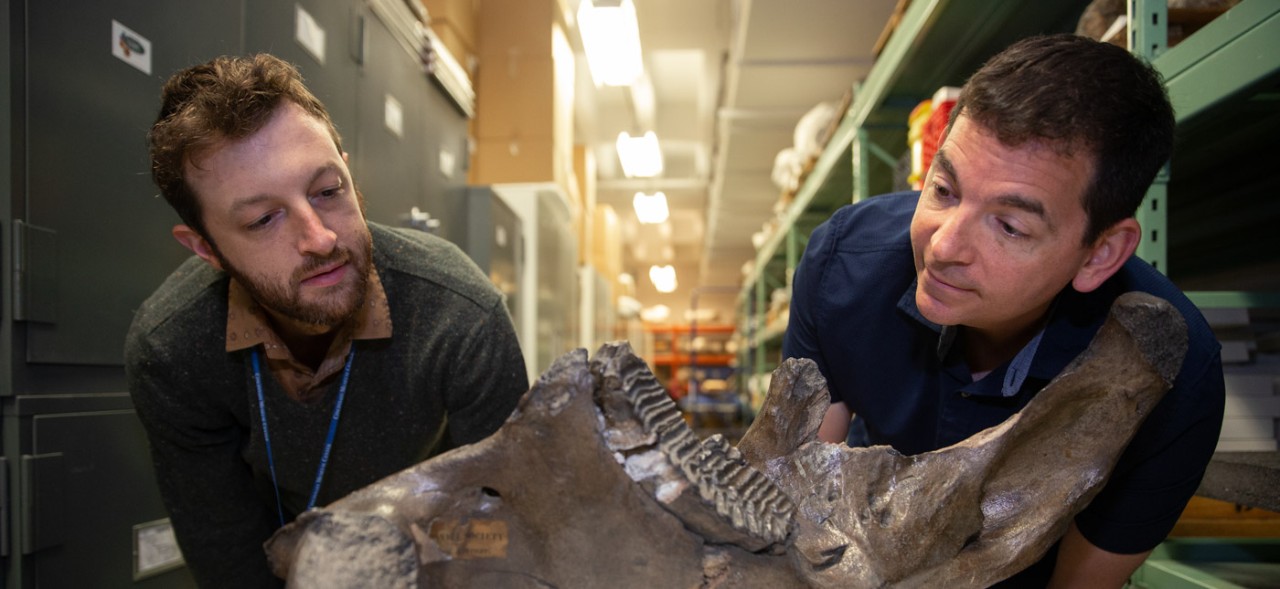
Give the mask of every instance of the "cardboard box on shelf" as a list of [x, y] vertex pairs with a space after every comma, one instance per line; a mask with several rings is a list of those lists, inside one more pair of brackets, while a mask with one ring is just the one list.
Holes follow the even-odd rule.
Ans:
[[575, 60], [563, 28], [557, 21], [561, 6], [557, 0], [486, 0], [479, 2], [477, 91], [477, 107], [473, 129], [476, 142], [471, 180], [478, 183], [535, 182], [556, 182], [566, 194], [577, 194], [573, 165], [573, 117], [572, 112]]
[[477, 140], [471, 169], [470, 184], [492, 184], [545, 182], [553, 179], [554, 159], [554, 150], [550, 137], [535, 138], [481, 139]]
[[483, 57], [478, 67], [476, 133], [479, 140], [513, 137], [551, 139], [553, 134], [555, 111], [555, 62], [549, 57], [538, 57], [514, 51], [507, 54], [490, 54]]
[[477, 38], [477, 47], [482, 61], [491, 53], [501, 53], [515, 48], [528, 55], [550, 58], [552, 53], [551, 31], [556, 22], [560, 6], [556, 0], [481, 0], [479, 4]]
[[458, 39], [470, 48], [476, 48], [477, 32], [477, 8], [475, 0], [420, 0], [428, 13], [430, 21], [428, 24], [434, 28], [439, 25], [449, 28]]

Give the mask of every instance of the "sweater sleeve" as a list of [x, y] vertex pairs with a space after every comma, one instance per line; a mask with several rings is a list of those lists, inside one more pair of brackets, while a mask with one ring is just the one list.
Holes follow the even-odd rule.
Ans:
[[497, 430], [512, 413], [521, 397], [529, 388], [524, 361], [511, 320], [499, 296], [485, 316], [468, 335], [462, 349], [462, 358], [452, 363], [447, 396], [447, 450], [482, 440]]
[[139, 337], [132, 337], [126, 348], [126, 370], [133, 403], [148, 435], [157, 481], [186, 564], [201, 587], [281, 587], [283, 583], [270, 572], [263, 545], [277, 526], [278, 514], [268, 509], [255, 486], [250, 468], [239, 454], [246, 432], [226, 407], [219, 407], [210, 386], [173, 358], [166, 356], [164, 348]]

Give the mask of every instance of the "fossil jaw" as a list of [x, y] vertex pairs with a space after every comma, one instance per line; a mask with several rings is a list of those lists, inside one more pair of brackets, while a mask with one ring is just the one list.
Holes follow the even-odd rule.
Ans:
[[298, 587], [546, 587], [550, 586], [673, 587], [982, 587], [1003, 579], [1038, 558], [1101, 488], [1127, 442], [1170, 385], [1186, 349], [1185, 325], [1173, 307], [1154, 297], [1131, 294], [1120, 298], [1090, 347], [1019, 414], [954, 446], [908, 458], [886, 447], [854, 448], [813, 441], [828, 399], [824, 383], [810, 360], [788, 360], [780, 366], [759, 416], [736, 449], [717, 436], [699, 442], [644, 364], [625, 344], [604, 346], [589, 365], [581, 349], [561, 357], [536, 383], [504, 426], [490, 438], [436, 457], [302, 516], [276, 534], [266, 545], [276, 573]]

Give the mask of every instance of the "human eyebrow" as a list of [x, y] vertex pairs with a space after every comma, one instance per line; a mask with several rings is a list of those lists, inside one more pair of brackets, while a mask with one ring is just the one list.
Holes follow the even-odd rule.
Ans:
[[[263, 202], [271, 199], [273, 195], [266, 193], [260, 193], [236, 201], [232, 204], [230, 209], [232, 214], [235, 215], [246, 209], [250, 208]], [[345, 185], [345, 181], [342, 179], [341, 170], [336, 164], [328, 163], [316, 169], [308, 181], [308, 185], [313, 184], [326, 174], [331, 173], [336, 173], [340, 176], [339, 180], [340, 186]]]
[[308, 183], [313, 183], [317, 181], [326, 174], [331, 173], [335, 173], [339, 175], [340, 184], [342, 181], [341, 175], [342, 176], [340, 168], [335, 163], [328, 163], [317, 169]]
[[999, 196], [995, 199], [998, 204], [1004, 206], [1021, 210], [1032, 214], [1047, 222], [1048, 220], [1043, 206], [1039, 201], [1033, 200], [1017, 194], [1008, 194]]
[[238, 200], [232, 204], [230, 209], [233, 216], [244, 210], [252, 207], [270, 199], [271, 195], [264, 193], [260, 193], [249, 197]]
[[946, 151], [940, 148], [934, 155], [934, 162], [941, 167], [946, 176], [950, 179], [952, 183], [956, 185], [952, 192], [958, 192], [959, 182], [954, 166], [947, 156]]

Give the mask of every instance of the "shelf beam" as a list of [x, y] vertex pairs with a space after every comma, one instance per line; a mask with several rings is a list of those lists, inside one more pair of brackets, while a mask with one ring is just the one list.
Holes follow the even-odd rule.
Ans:
[[1280, 4], [1272, 0], [1245, 0], [1156, 58], [1152, 64], [1164, 75], [1179, 124], [1194, 118], [1224, 100], [1253, 87], [1257, 83], [1276, 76], [1279, 70], [1276, 56], [1280, 54]]
[[1186, 293], [1189, 299], [1200, 308], [1280, 308], [1280, 292], [1228, 291], [1192, 291]]

